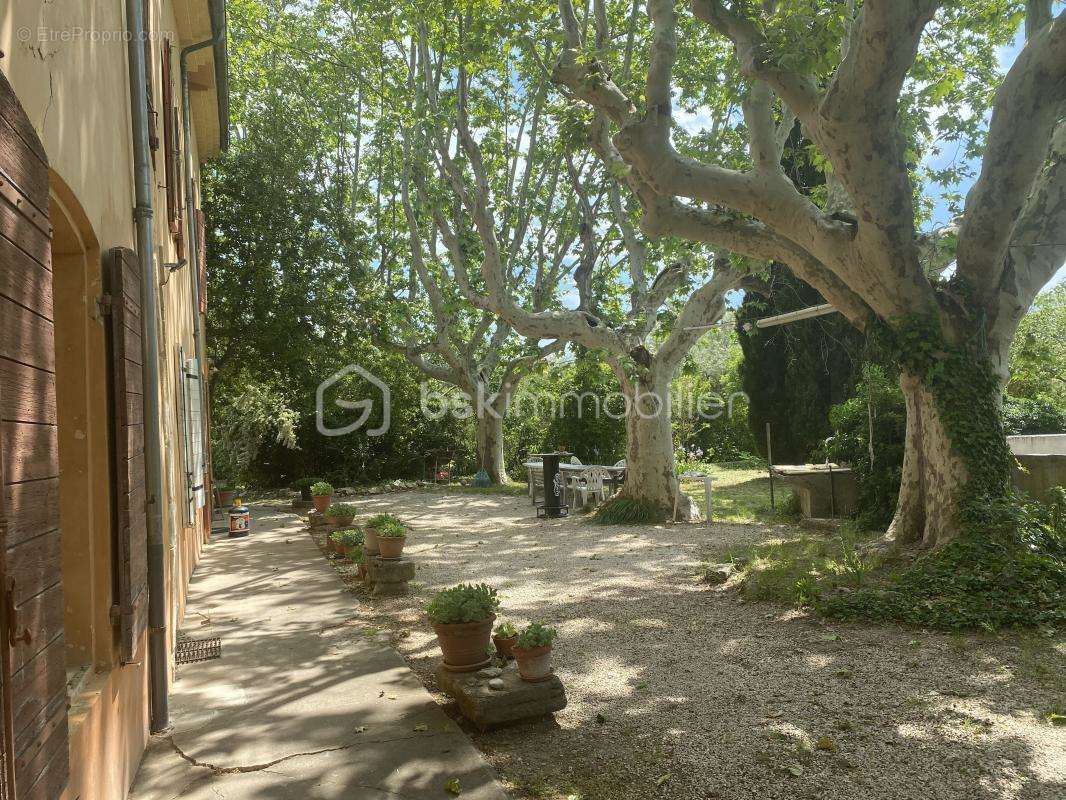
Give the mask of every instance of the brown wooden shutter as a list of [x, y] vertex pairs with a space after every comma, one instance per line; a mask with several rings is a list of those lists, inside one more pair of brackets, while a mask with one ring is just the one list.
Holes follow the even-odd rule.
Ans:
[[164, 148], [167, 215], [170, 232], [177, 246], [179, 259], [184, 258], [184, 245], [182, 233], [181, 183], [182, 179], [181, 152], [179, 133], [178, 112], [174, 105], [172, 65], [172, 46], [170, 40], [164, 40], [162, 58], [162, 112], [164, 119]]
[[7, 79], [0, 72], [0, 594], [0, 684], [3, 707], [0, 722], [4, 767], [0, 777], [6, 797], [21, 800], [53, 800], [61, 795], [68, 777], [67, 695], [60, 552], [58, 436], [55, 393], [53, 298], [47, 158]]
[[124, 248], [115, 248], [109, 253], [107, 274], [110, 309], [108, 340], [112, 404], [114, 514], [118, 595], [116, 602], [120, 620], [121, 658], [124, 664], [136, 660], [137, 648], [147, 627], [148, 592], [147, 587], [147, 535], [143, 409], [143, 375], [140, 266], [136, 253]]
[[152, 43], [153, 39], [151, 24], [151, 5], [150, 0], [142, 0], [143, 14], [143, 21], [145, 32], [144, 48], [145, 52], [145, 61], [147, 68], [147, 79], [146, 83], [149, 127], [149, 142], [154, 164], [155, 153], [158, 149], [160, 144], [158, 132], [158, 114], [155, 107], [153, 92], [152, 71], [154, 60]]
[[197, 264], [200, 293], [199, 309], [201, 314], [207, 314], [207, 284], [206, 267], [207, 263], [206, 248], [206, 218], [202, 209], [196, 209], [196, 240], [198, 244]]

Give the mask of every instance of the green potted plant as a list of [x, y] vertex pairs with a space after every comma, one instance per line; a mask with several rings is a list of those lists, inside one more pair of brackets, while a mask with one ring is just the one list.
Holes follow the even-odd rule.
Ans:
[[359, 545], [362, 546], [362, 537], [360, 532], [356, 529], [340, 529], [332, 531], [327, 538], [327, 552], [343, 555], [345, 554], [345, 547], [349, 544], [350, 538], [347, 534], [354, 533], [359, 534]]
[[368, 552], [375, 554], [379, 553], [380, 549], [378, 538], [379, 531], [383, 529], [389, 530], [393, 530], [398, 527], [401, 531], [405, 530], [403, 524], [399, 519], [392, 515], [387, 513], [372, 516], [365, 524], [366, 544], [366, 548]]
[[343, 534], [346, 532], [342, 530], [336, 530], [331, 532], [327, 538], [327, 553], [341, 553], [341, 545]]
[[557, 636], [557, 630], [535, 621], [522, 631], [512, 648], [521, 678], [528, 682], [540, 682], [548, 679], [552, 672], [551, 658], [552, 644]]
[[438, 592], [426, 606], [426, 614], [435, 631], [443, 656], [443, 668], [453, 672], [474, 672], [491, 663], [490, 639], [496, 611], [500, 608], [496, 590], [484, 584], [461, 584], [454, 587]]
[[375, 529], [380, 557], [386, 559], [396, 559], [402, 556], [406, 540], [406, 528], [398, 520], [390, 519], [379, 524]]
[[498, 656], [505, 659], [513, 659], [514, 655], [512, 649], [518, 638], [518, 631], [515, 625], [509, 622], [505, 622], [497, 626], [492, 638]]
[[312, 502], [312, 487], [322, 480], [316, 477], [309, 478], [302, 478], [292, 483], [291, 486], [294, 491], [299, 491], [301, 496], [301, 500], [305, 502]]
[[362, 555], [364, 541], [364, 537], [363, 533], [355, 529], [340, 531], [340, 535], [338, 543], [340, 552], [352, 561], [357, 561], [361, 559]]
[[314, 508], [318, 513], [323, 513], [329, 508], [334, 490], [334, 487], [326, 481], [319, 481], [311, 486], [311, 492]]
[[329, 505], [324, 513], [327, 523], [334, 526], [343, 527], [351, 526], [358, 509], [353, 505], [341, 503]]

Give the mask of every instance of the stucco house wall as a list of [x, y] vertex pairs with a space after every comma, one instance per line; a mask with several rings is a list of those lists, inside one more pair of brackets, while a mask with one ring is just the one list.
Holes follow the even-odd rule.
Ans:
[[[53, 245], [56, 294], [56, 348], [57, 402], [66, 408], [66, 419], [77, 422], [60, 429], [61, 529], [70, 705], [70, 783], [66, 796], [83, 800], [121, 800], [126, 796], [148, 737], [147, 636], [141, 638], [135, 663], [121, 666], [112, 618], [113, 550], [105, 325], [97, 301], [103, 291], [101, 259], [113, 247], [135, 248], [133, 155], [124, 0], [0, 0], [0, 65], [44, 145], [51, 169], [50, 194], [55, 235]], [[194, 310], [188, 265], [167, 276], [162, 264], [179, 262], [177, 248], [167, 226], [162, 147], [155, 157], [154, 238], [159, 277], [161, 389], [164, 466], [164, 529], [167, 557], [170, 646], [183, 613], [187, 581], [200, 556], [209, 523], [203, 512], [188, 520], [179, 356], [194, 356], [193, 326], [202, 322]], [[171, 40], [173, 88], [177, 108], [181, 108], [179, 54], [182, 47], [211, 37], [208, 0], [147, 0], [153, 35], [151, 79], [157, 106], [162, 95], [162, 38]], [[194, 165], [218, 153], [220, 140], [213, 50], [208, 48], [192, 57], [193, 134], [183, 146], [191, 149]], [[188, 237], [192, 220], [185, 220], [185, 253], [191, 253]], [[198, 193], [199, 167], [193, 175]]]

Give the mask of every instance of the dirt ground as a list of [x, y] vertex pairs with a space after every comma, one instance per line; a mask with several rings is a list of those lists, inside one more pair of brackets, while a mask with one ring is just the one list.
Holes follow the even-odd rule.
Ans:
[[727, 548], [759, 542], [776, 534], [774, 525], [732, 524], [608, 527], [592, 525], [583, 519], [537, 520], [527, 498], [499, 495], [403, 492], [357, 499], [361, 513], [394, 512], [412, 528], [406, 552], [418, 562], [418, 576], [410, 597], [379, 602], [360, 596], [352, 611], [369, 630], [391, 630], [397, 647], [443, 705], [451, 706], [432, 681], [440, 650], [420, 607], [435, 591], [460, 582], [486, 582], [499, 590], [504, 606], [501, 617], [520, 623], [541, 619], [559, 628], [554, 667], [568, 690], [569, 706], [554, 717], [485, 734], [469, 731], [515, 797], [566, 800], [829, 798], [844, 800], [976, 800], [980, 798], [1062, 798], [1066, 792], [1066, 727], [1051, 726], [1045, 715], [1066, 705], [1066, 637], [1036, 634], [950, 635], [907, 629], [829, 623], [798, 611], [742, 601], [734, 590], [703, 585], [696, 578], [700, 562], [715, 561]]

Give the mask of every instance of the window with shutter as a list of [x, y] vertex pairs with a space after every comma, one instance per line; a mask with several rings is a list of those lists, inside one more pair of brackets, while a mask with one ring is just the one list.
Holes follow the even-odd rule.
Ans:
[[181, 203], [182, 199], [181, 183], [182, 179], [181, 146], [179, 135], [178, 111], [174, 105], [172, 65], [173, 52], [171, 43], [169, 39], [163, 41], [162, 66], [162, 113], [164, 124], [164, 148], [167, 218], [170, 231], [178, 251], [178, 259], [184, 258], [184, 244]]
[[151, 24], [151, 0], [142, 0], [144, 26], [146, 34], [144, 43], [145, 55], [145, 62], [149, 67], [149, 79], [146, 83], [149, 126], [149, 141], [154, 164], [154, 155], [160, 144], [158, 133], [158, 114], [156, 110], [150, 69], [154, 62], [152, 43], [153, 39]]
[[68, 777], [68, 746], [62, 578], [60, 558], [58, 418], [56, 413], [54, 319], [48, 165], [43, 146], [4, 74], [0, 71], [0, 169], [4, 178], [0, 201], [0, 337], [0, 699], [0, 791], [24, 800], [48, 800], [61, 796]]
[[204, 461], [202, 391], [198, 358], [185, 359], [182, 352], [183, 402], [184, 410], [183, 419], [187, 492], [187, 520], [190, 525], [195, 524], [197, 511], [205, 506]]
[[204, 212], [198, 208], [196, 212], [196, 221], [197, 225], [196, 238], [198, 245], [197, 263], [200, 292], [200, 314], [206, 314], [207, 310], [206, 239], [206, 220]]
[[143, 378], [140, 271], [136, 253], [123, 247], [110, 252], [108, 274], [108, 291], [110, 299], [110, 320], [108, 341], [112, 402], [114, 515], [118, 596], [115, 604], [120, 619], [121, 655], [124, 664], [135, 660], [137, 647], [147, 626], [148, 591], [147, 586], [147, 533], [143, 409]]

